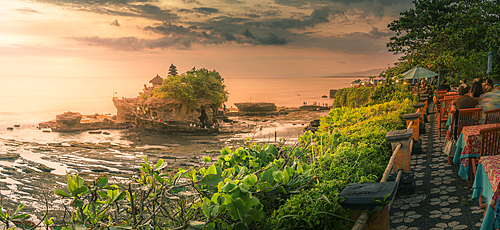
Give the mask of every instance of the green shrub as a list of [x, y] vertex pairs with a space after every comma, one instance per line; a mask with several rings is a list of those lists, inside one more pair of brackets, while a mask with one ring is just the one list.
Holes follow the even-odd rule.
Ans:
[[224, 84], [224, 80], [216, 70], [210, 71], [204, 68], [198, 69], [193, 68], [193, 69], [182, 74], [174, 76], [172, 75], [163, 80], [162, 85], [157, 88], [153, 89], [153, 97], [166, 98], [176, 98], [187, 104], [190, 108], [195, 109], [196, 105], [198, 99], [206, 99], [211, 101], [214, 108], [218, 107], [228, 100], [228, 93]]

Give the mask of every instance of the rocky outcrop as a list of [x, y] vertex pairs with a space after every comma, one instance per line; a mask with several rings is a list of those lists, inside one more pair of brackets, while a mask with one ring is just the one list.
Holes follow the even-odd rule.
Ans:
[[124, 123], [129, 122], [133, 123], [135, 122], [136, 114], [136, 107], [138, 107], [133, 105], [136, 103], [126, 102], [126, 100], [113, 99], [114, 106], [118, 109], [117, 110], [116, 121], [119, 123]]
[[234, 103], [240, 112], [270, 112], [277, 111], [277, 109], [274, 103], [260, 102], [252, 103], [254, 102], [247, 102], [243, 103]]
[[[200, 132], [195, 127], [201, 127], [202, 132], [211, 132], [218, 130], [214, 127], [216, 123], [215, 114], [210, 100], [198, 99], [197, 104], [195, 109], [189, 107], [177, 99], [169, 99], [148, 97], [147, 99], [138, 97], [134, 98], [114, 99], [113, 102], [117, 110], [117, 122], [135, 124], [137, 127], [160, 132]], [[205, 125], [208, 130], [205, 130], [200, 119], [202, 110], [204, 110], [207, 116]]]
[[74, 112], [65, 112], [65, 113], [57, 115], [56, 118], [56, 123], [63, 124], [67, 126], [73, 126], [80, 123], [82, 116], [80, 113]]

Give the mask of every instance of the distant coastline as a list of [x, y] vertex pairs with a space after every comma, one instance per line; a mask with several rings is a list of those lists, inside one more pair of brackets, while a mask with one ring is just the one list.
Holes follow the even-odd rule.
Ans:
[[367, 78], [370, 76], [325, 76], [322, 78]]

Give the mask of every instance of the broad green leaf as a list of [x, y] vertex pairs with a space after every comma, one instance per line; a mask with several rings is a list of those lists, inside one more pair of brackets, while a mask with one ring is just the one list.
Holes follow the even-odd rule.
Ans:
[[245, 177], [243, 180], [243, 182], [251, 186], [255, 185], [255, 182], [256, 184], [258, 178], [257, 177], [255, 174], [251, 174], [246, 176]]
[[241, 198], [235, 198], [233, 202], [235, 208], [238, 216], [238, 219], [242, 219], [243, 217], [246, 212], [246, 208], [245, 204]]
[[101, 197], [105, 199], [108, 199], [109, 198], [106, 192], [102, 191], [101, 192], [100, 190], [96, 192], [99, 194], [100, 198]]
[[106, 186], [108, 182], [108, 177], [105, 175], [103, 175], [98, 178], [96, 183], [97, 187], [101, 188]]
[[78, 187], [76, 182], [73, 180], [69, 174], [67, 174], [67, 188], [70, 193], [74, 192], [72, 191], [74, 190]]
[[84, 186], [83, 185], [84, 181], [83, 178], [81, 178], [77, 173], [74, 177], [74, 180], [78, 187]]
[[5, 221], [6, 219], [6, 215], [5, 214], [2, 210], [2, 206], [0, 206], [0, 220]]
[[204, 227], [206, 223], [206, 222], [194, 220], [190, 221], [189, 222], [189, 226], [193, 227], [195, 229], [200, 229]]
[[73, 196], [69, 195], [62, 190], [58, 189], [56, 189], [55, 192], [56, 195], [64, 197], [71, 197]]
[[217, 170], [215, 165], [211, 165], [213, 166], [210, 166], [205, 174], [206, 175], [217, 174]]
[[22, 204], [19, 204], [17, 208], [16, 209], [16, 210], [13, 215], [14, 216], [18, 214], [21, 209], [25, 207], [24, 203], [20, 203]]
[[168, 162], [164, 162], [158, 167], [157, 167], [155, 171], [159, 171], [167, 167], [168, 166]]
[[212, 161], [211, 157], [207, 156], [203, 156], [203, 161], [206, 162], [212, 162]]
[[22, 215], [13, 216], [12, 219], [23, 219], [29, 217], [29, 215], [27, 214], [20, 214]]
[[279, 183], [283, 178], [282, 172], [280, 171], [274, 171], [272, 174], [273, 177], [275, 181]]
[[266, 150], [270, 153], [271, 153], [276, 156], [278, 153], [278, 151], [274, 145], [269, 145]]
[[288, 184], [290, 175], [289, 176], [288, 170], [284, 170], [282, 173], [282, 179], [284, 184]]
[[236, 185], [232, 183], [228, 183], [223, 187], [221, 189], [222, 191], [226, 193], [227, 193], [232, 190], [236, 187]]
[[246, 208], [249, 209], [253, 206], [260, 203], [259, 199], [254, 196], [250, 199], [248, 199], [250, 200], [246, 202]]
[[264, 150], [263, 149], [260, 153], [260, 159], [266, 163], [268, 162], [267, 155], [266, 151]]
[[271, 183], [269, 184], [273, 183], [274, 180], [273, 175], [273, 171], [275, 171], [271, 168], [269, 169], [267, 169], [262, 175], [260, 181], [260, 182], [264, 183], [263, 182]]
[[250, 187], [246, 184], [242, 183], [243, 184], [239, 184], [239, 188], [242, 193], [246, 193], [246, 194], [250, 193], [249, 188]]
[[302, 174], [303, 170], [302, 166], [301, 166], [300, 162], [297, 162], [297, 173]]
[[218, 214], [219, 210], [219, 206], [218, 204], [214, 204], [212, 207], [211, 214], [210, 212], [211, 216], [216, 216]]
[[154, 169], [155, 169], [156, 172], [158, 169], [163, 163], [164, 162], [163, 159], [159, 159], [157, 163], [158, 164], [156, 164]]
[[86, 186], [81, 186], [77, 188], [72, 191], [71, 194], [74, 196], [81, 195], [89, 190], [88, 189]]
[[207, 175], [198, 183], [201, 185], [203, 185], [214, 186], [219, 184], [219, 182], [222, 182], [224, 178], [218, 175], [214, 174], [209, 174], [211, 175]]
[[114, 202], [115, 202], [119, 200], [123, 200], [124, 199], [126, 195], [125, 191], [123, 191], [118, 194], [120, 195], [115, 196], [115, 198], [111, 201]]

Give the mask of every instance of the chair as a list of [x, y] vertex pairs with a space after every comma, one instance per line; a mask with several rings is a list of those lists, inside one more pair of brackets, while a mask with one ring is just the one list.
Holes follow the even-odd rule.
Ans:
[[[472, 108], [468, 109], [461, 109], [459, 110], [458, 123], [458, 130], [456, 130], [457, 134], [457, 135], [461, 133], [463, 127], [467, 126], [478, 125], [479, 123], [480, 118], [482, 110], [482, 108]], [[452, 116], [452, 120], [451, 124], [453, 128], [454, 125], [454, 120], [455, 110], [453, 110], [452, 112], [451, 110]], [[452, 133], [451, 131], [450, 136], [455, 134], [454, 133], [452, 128]]]
[[453, 99], [440, 99], [437, 104], [440, 108], [439, 110], [438, 129], [439, 138], [441, 137], [442, 129], [446, 130], [448, 128], [444, 125], [447, 123], [449, 115], [449, 109]]
[[498, 123], [500, 123], [500, 107], [499, 109], [495, 109], [484, 111], [485, 117], [485, 124]]
[[440, 112], [441, 106], [442, 105], [438, 103], [440, 99], [444, 99], [444, 95], [448, 92], [445, 90], [441, 90], [439, 91], [435, 91], [434, 96], [435, 94], [435, 98], [434, 100], [436, 107], [436, 112], [435, 117], [437, 117]]
[[[485, 128], [480, 130], [481, 140], [480, 157], [485, 156], [489, 156], [500, 155], [500, 126], [495, 127]], [[477, 170], [477, 165], [480, 159], [476, 158], [472, 158], [472, 164], [474, 176], [475, 177]], [[481, 208], [483, 207], [481, 198], [480, 196], [479, 203]]]
[[[470, 109], [460, 109], [459, 111], [457, 128], [456, 131], [453, 127], [455, 126], [455, 118], [456, 110], [454, 110], [450, 112], [452, 116], [451, 117], [451, 132], [449, 131], [448, 130], [447, 135], [446, 140], [451, 137], [455, 135], [455, 131], [456, 132], [456, 136], [460, 136], [459, 135], [462, 131], [463, 127], [467, 126], [478, 125], [481, 116], [482, 108], [472, 108]], [[450, 164], [451, 160], [451, 156], [448, 156], [448, 164]]]
[[454, 94], [450, 95], [445, 95], [444, 98], [447, 99], [452, 98], [450, 99], [455, 99], [460, 97], [461, 96], [457, 94]]

